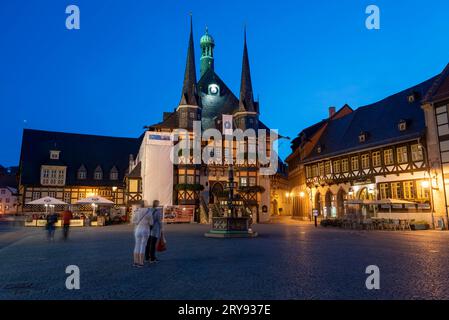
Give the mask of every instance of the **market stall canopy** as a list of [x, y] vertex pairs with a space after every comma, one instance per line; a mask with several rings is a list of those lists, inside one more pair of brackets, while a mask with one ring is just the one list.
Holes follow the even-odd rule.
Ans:
[[93, 197], [89, 197], [82, 199], [79, 200], [75, 203], [80, 204], [88, 204], [107, 205], [113, 205], [114, 203], [114, 202], [99, 196], [91, 196]]
[[57, 199], [50, 197], [47, 196], [27, 203], [25, 204], [32, 205], [67, 205], [67, 203]]
[[371, 203], [368, 204], [378, 205], [391, 204], [415, 204], [414, 202], [406, 201], [407, 200], [393, 199], [381, 199], [383, 200], [379, 200], [367, 201]]
[[392, 199], [372, 200], [364, 200], [356, 199], [354, 200], [349, 200], [345, 201], [347, 205], [348, 204], [354, 204], [373, 205], [384, 205], [403, 204], [416, 204], [413, 202], [397, 199]]

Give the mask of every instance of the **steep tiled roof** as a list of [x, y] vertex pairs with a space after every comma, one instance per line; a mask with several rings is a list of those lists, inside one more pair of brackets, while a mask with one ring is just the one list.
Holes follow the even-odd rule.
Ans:
[[430, 89], [428, 91], [423, 100], [425, 102], [435, 102], [444, 99], [448, 99], [449, 97], [449, 64], [448, 64], [441, 74], [437, 77]]
[[[322, 148], [319, 154], [316, 147], [304, 161], [311, 161], [319, 159], [377, 146], [390, 143], [402, 141], [419, 137], [425, 133], [425, 123], [423, 110], [421, 108], [421, 101], [420, 97], [423, 97], [432, 85], [437, 77], [434, 77], [420, 84], [393, 95], [373, 104], [361, 107], [341, 118], [329, 121], [326, 129], [317, 143]], [[399, 132], [398, 125], [401, 120], [407, 121], [407, 129]], [[362, 143], [359, 142], [359, 135], [363, 132], [367, 134], [366, 142]], [[414, 95], [415, 99], [411, 102], [409, 100], [410, 95]]]
[[[25, 129], [23, 133], [21, 156], [21, 184], [26, 185], [36, 185], [40, 184], [40, 172], [41, 165], [62, 165], [67, 166], [66, 185], [83, 185], [88, 186], [111, 185], [121, 185], [129, 165], [129, 156], [131, 153], [135, 157], [139, 149], [143, 136], [139, 138], [123, 138], [44, 131]], [[93, 180], [93, 174], [96, 166], [100, 166], [103, 172], [103, 180]], [[87, 179], [81, 180], [77, 179], [77, 175], [78, 169], [83, 165], [87, 170]], [[109, 172], [115, 166], [118, 171], [118, 180], [109, 180]], [[56, 150], [60, 151], [59, 160], [51, 160], [49, 150]]]

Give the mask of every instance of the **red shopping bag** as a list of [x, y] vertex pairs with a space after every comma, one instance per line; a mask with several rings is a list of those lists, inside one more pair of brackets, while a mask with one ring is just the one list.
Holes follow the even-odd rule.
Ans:
[[156, 249], [158, 252], [162, 252], [167, 250], [166, 241], [166, 240], [162, 232], [161, 234], [161, 236], [158, 240], [156, 245]]

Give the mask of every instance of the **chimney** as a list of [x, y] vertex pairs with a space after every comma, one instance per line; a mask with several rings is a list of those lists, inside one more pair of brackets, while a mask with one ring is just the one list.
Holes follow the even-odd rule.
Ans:
[[332, 107], [329, 107], [329, 118], [331, 118], [335, 115], [336, 111], [336, 108], [334, 106], [330, 106]]
[[134, 167], [134, 159], [133, 154], [130, 154], [129, 157], [129, 169], [128, 167], [129, 173], [131, 173], [131, 172]]

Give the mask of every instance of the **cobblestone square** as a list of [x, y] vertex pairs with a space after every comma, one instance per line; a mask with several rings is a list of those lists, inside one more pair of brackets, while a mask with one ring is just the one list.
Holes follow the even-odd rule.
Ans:
[[[57, 230], [56, 241], [48, 244], [43, 229], [27, 229], [19, 227], [0, 226], [0, 299], [449, 299], [449, 281], [446, 271], [449, 255], [448, 249], [449, 233], [433, 231], [412, 232], [354, 231], [321, 228], [315, 229], [312, 225], [289, 220], [274, 224], [259, 224], [254, 227], [261, 235], [254, 239], [209, 239], [202, 236], [209, 228], [204, 225], [166, 225], [168, 251], [159, 255], [161, 262], [138, 270], [131, 266], [134, 240], [131, 226], [113, 226], [101, 228], [72, 228], [69, 242], [61, 241], [61, 230]], [[69, 265], [77, 265], [81, 272], [81, 290], [67, 290], [65, 286], [65, 268]], [[377, 265], [380, 269], [380, 290], [367, 290], [365, 286], [366, 275], [365, 270], [368, 265]]]

